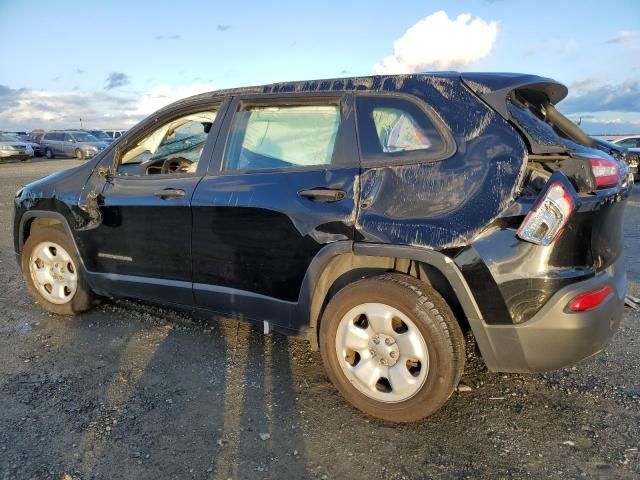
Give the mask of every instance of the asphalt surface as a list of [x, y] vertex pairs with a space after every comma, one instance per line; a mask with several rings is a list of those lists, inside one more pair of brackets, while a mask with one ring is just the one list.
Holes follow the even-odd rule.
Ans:
[[[345, 403], [326, 379], [318, 352], [312, 352], [306, 342], [272, 334], [264, 336], [261, 330], [226, 319], [194, 319], [190, 315], [130, 302], [110, 302], [72, 319], [44, 313], [28, 295], [12, 249], [12, 196], [20, 186], [54, 171], [78, 164], [73, 160], [58, 160], [0, 166], [0, 345], [0, 479], [108, 479], [345, 478], [390, 479], [451, 478], [640, 478], [640, 314], [627, 309], [621, 328], [607, 351], [573, 368], [539, 375], [498, 374], [487, 372], [470, 345], [463, 383], [472, 391], [456, 393], [442, 409], [424, 422], [407, 425], [388, 424], [369, 418]], [[625, 249], [629, 274], [629, 293], [640, 295], [640, 191], [639, 186], [628, 205], [625, 221]]]

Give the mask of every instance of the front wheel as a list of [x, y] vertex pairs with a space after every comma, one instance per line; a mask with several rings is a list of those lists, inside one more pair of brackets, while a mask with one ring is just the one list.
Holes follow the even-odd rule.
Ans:
[[43, 307], [50, 312], [63, 315], [71, 315], [82, 312], [92, 307], [96, 302], [96, 298], [92, 293], [80, 268], [80, 262], [74, 246], [62, 228], [58, 226], [53, 226], [39, 229], [32, 233], [25, 243], [22, 251], [21, 264], [23, 275], [31, 295]]
[[53, 159], [54, 157], [54, 155], [51, 149], [49, 148], [45, 148], [44, 153], [46, 158], [49, 159]]
[[320, 328], [320, 346], [324, 364], [330, 379], [343, 396], [358, 409], [377, 418], [397, 422], [415, 421], [431, 415], [450, 397], [461, 377], [464, 366], [464, 339], [458, 324], [445, 300], [428, 285], [409, 276], [397, 274], [387, 274], [356, 282], [339, 291], [329, 303], [322, 317]]
[[81, 161], [85, 159], [85, 152], [80, 149], [76, 149], [75, 152], [75, 159]]

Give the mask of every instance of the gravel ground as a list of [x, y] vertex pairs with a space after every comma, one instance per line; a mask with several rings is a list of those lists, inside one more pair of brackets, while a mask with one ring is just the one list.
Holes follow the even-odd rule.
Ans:
[[[463, 383], [472, 389], [455, 394], [437, 414], [419, 424], [391, 425], [366, 417], [345, 403], [326, 379], [318, 352], [312, 352], [307, 343], [272, 334], [263, 337], [261, 330], [226, 319], [194, 319], [190, 315], [129, 302], [110, 302], [73, 319], [46, 314], [29, 298], [12, 251], [12, 196], [19, 186], [56, 170], [77, 164], [74, 160], [37, 161], [30, 164], [0, 165], [0, 279], [4, 286], [0, 299], [0, 479], [177, 478], [218, 479], [235, 478], [363, 478], [376, 479], [463, 478], [640, 478], [640, 370], [639, 313], [627, 310], [622, 326], [607, 351], [573, 368], [539, 375], [489, 373], [470, 347]], [[630, 293], [640, 297], [640, 258], [632, 253], [640, 249], [640, 186], [627, 207], [625, 234]]]

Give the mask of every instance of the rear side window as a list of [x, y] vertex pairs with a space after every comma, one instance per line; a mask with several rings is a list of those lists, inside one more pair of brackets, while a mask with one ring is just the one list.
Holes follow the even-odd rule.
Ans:
[[359, 96], [357, 100], [357, 119], [361, 153], [364, 159], [374, 160], [386, 160], [394, 158], [406, 160], [425, 161], [436, 160], [444, 158], [452, 153], [452, 142], [447, 141], [442, 128], [438, 126], [420, 106], [409, 100], [397, 97]]
[[315, 166], [325, 166], [331, 164], [340, 122], [340, 109], [338, 103], [331, 105], [267, 106], [243, 106], [235, 115], [224, 159], [224, 170], [251, 170], [310, 167]]

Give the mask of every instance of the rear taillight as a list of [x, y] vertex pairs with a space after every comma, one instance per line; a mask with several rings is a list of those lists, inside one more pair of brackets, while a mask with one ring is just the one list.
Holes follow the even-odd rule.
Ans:
[[611, 288], [607, 286], [602, 287], [602, 288], [584, 293], [577, 296], [572, 299], [567, 306], [571, 312], [583, 312], [597, 308], [612, 292]]
[[550, 244], [560, 236], [563, 228], [569, 219], [574, 209], [574, 203], [572, 197], [563, 184], [559, 182], [554, 182], [549, 187], [543, 196], [527, 215], [524, 221], [518, 230], [517, 235], [522, 239], [536, 244], [545, 246]]
[[589, 160], [595, 179], [597, 188], [600, 188], [616, 186], [620, 181], [620, 169], [618, 163], [612, 159], [608, 159], [590, 158]]

